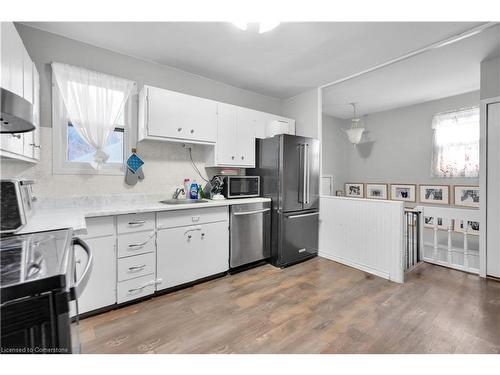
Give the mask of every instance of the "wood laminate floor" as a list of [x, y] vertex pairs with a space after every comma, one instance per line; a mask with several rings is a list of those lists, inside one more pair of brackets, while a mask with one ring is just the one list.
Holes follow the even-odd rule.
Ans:
[[500, 282], [481, 279], [477, 276], [425, 263], [411, 273], [406, 284], [396, 284], [322, 258], [315, 258], [309, 261], [283, 270], [266, 265], [238, 274], [210, 281], [199, 285], [86, 319], [81, 321], [82, 352], [87, 353], [500, 353]]

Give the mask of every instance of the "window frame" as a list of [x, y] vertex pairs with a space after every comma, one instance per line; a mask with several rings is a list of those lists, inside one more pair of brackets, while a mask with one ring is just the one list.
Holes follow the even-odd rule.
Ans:
[[123, 163], [104, 163], [99, 170], [95, 169], [87, 162], [81, 162], [69, 161], [67, 156], [68, 138], [67, 132], [69, 120], [68, 114], [56, 83], [53, 77], [52, 82], [52, 131], [53, 165], [53, 174], [60, 175], [110, 175], [125, 176], [126, 168], [127, 151], [131, 148], [132, 108], [132, 94], [124, 105], [124, 126], [116, 126], [115, 128], [123, 128]]

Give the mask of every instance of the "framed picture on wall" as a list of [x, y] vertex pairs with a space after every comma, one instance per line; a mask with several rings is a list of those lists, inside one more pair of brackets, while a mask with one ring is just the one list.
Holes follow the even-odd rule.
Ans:
[[346, 197], [352, 197], [363, 198], [364, 196], [364, 184], [362, 183], [346, 183], [345, 186], [345, 193]]
[[412, 184], [391, 184], [391, 199], [394, 200], [409, 202], [416, 202], [416, 185]]
[[367, 198], [376, 199], [386, 200], [388, 197], [388, 185], [386, 184], [377, 184], [367, 183], [366, 186], [366, 196]]
[[420, 202], [423, 203], [435, 204], [448, 205], [449, 203], [449, 185], [419, 185], [420, 190], [419, 192], [420, 198]]
[[480, 195], [479, 186], [474, 186], [454, 185], [454, 204], [458, 206], [471, 207], [475, 208], [479, 208], [480, 199]]
[[[479, 224], [481, 224], [477, 221], [467, 221], [467, 224], [468, 234], [479, 236]], [[461, 233], [465, 233], [466, 229], [464, 224], [465, 220], [455, 220], [454, 231], [457, 232]]]

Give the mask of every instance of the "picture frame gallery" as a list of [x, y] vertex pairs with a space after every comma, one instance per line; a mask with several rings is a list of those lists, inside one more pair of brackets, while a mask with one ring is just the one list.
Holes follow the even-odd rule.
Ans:
[[345, 184], [345, 196], [353, 198], [364, 198], [385, 200], [389, 199], [399, 201], [414, 203], [418, 202], [426, 204], [447, 205], [452, 205], [460, 207], [475, 208], [479, 208], [480, 196], [480, 190], [478, 185], [454, 185], [428, 184], [399, 184], [350, 182]]

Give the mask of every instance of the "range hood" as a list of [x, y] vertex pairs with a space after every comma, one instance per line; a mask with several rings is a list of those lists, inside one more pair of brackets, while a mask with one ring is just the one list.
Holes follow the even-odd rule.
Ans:
[[33, 124], [33, 108], [30, 102], [6, 89], [0, 88], [0, 133], [21, 133], [33, 131], [36, 128]]

